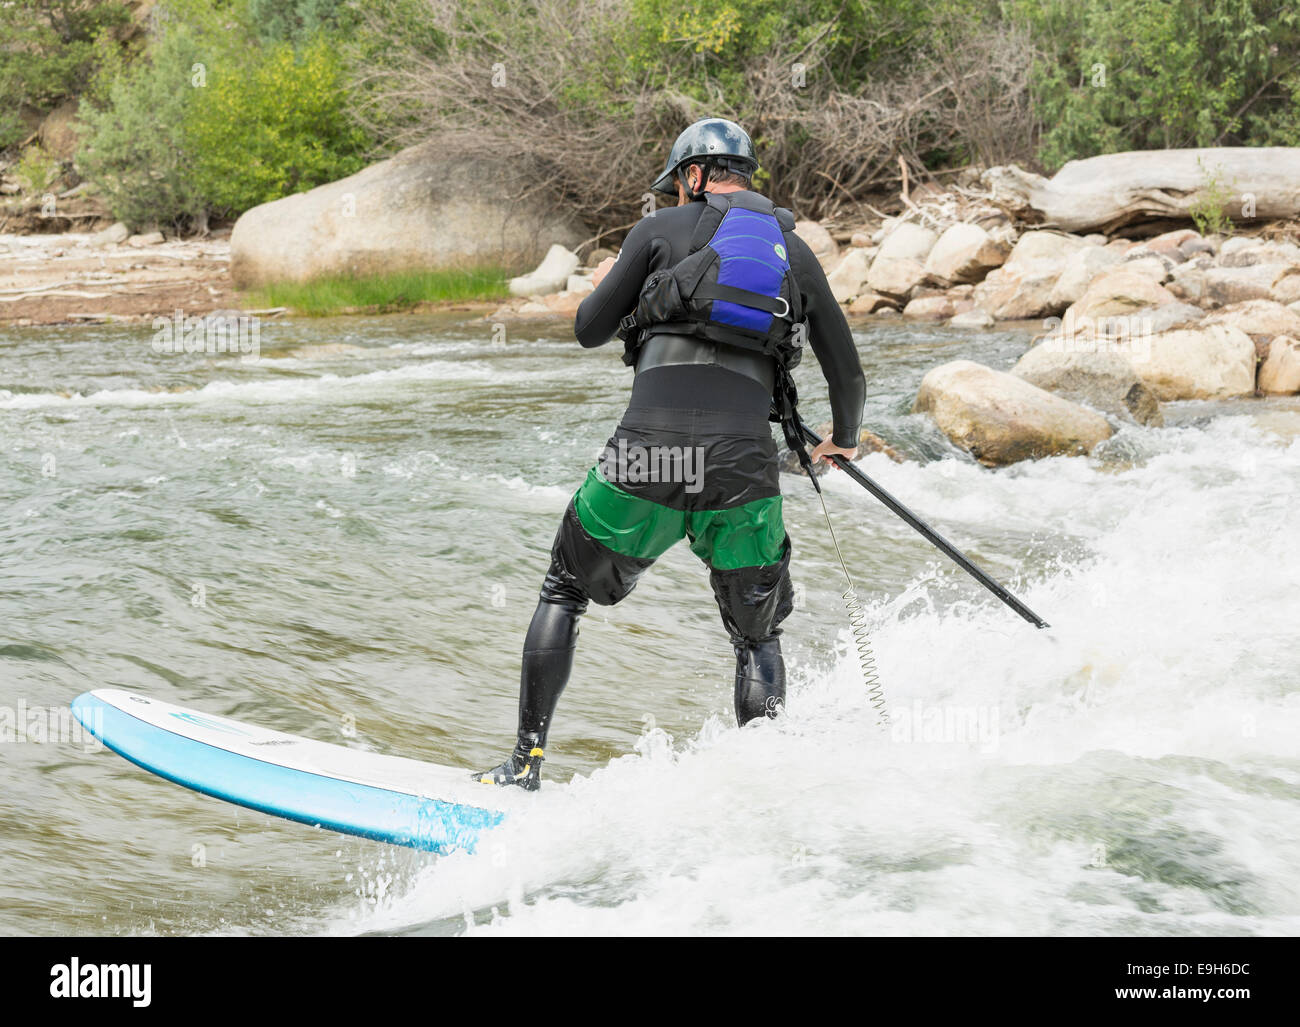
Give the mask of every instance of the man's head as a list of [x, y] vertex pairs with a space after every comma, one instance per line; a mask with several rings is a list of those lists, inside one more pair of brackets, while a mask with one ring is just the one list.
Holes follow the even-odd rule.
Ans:
[[707, 186], [716, 186], [715, 191], [724, 192], [747, 188], [757, 167], [752, 140], [738, 124], [724, 119], [713, 118], [698, 121], [681, 133], [673, 146], [664, 170], [652, 187], [655, 191], [666, 193], [676, 192], [680, 204], [698, 198]]

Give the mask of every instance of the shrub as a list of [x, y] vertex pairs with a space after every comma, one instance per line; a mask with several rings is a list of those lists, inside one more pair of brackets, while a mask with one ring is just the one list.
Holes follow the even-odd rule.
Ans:
[[1028, 27], [1044, 52], [1034, 65], [1033, 90], [1040, 118], [1046, 126], [1040, 159], [1053, 168], [1071, 159], [1124, 150], [1247, 144], [1259, 139], [1284, 93], [1276, 87], [1280, 77], [1293, 67], [1300, 34], [1300, 7], [1291, 0], [1014, 0], [1013, 15]]
[[287, 42], [253, 52], [237, 63], [230, 57], [212, 69], [207, 86], [187, 109], [184, 133], [196, 190], [221, 212], [240, 212], [258, 204], [344, 177], [362, 168], [369, 138], [348, 120], [343, 65], [331, 42], [320, 36], [297, 54]]
[[82, 90], [93, 75], [102, 48], [96, 43], [129, 22], [130, 16], [126, 3], [100, 0], [8, 0], [0, 5], [0, 134], [0, 150], [20, 140], [25, 129], [19, 113], [24, 109], [39, 113], [53, 108], [59, 101]]
[[177, 227], [205, 227], [209, 203], [195, 185], [185, 142], [185, 121], [202, 79], [202, 57], [207, 55], [200, 36], [187, 26], [168, 22], [153, 43], [147, 56], [98, 85], [99, 104], [84, 104], [79, 115], [86, 129], [76, 160], [78, 171], [94, 185], [114, 216], [136, 229], [169, 223]]

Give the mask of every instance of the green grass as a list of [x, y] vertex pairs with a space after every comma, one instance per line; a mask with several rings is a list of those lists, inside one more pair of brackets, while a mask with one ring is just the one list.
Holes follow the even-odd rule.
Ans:
[[507, 272], [495, 269], [414, 271], [362, 277], [324, 277], [305, 282], [286, 282], [273, 284], [250, 292], [247, 299], [254, 307], [286, 307], [299, 314], [315, 316], [352, 312], [384, 312], [406, 310], [424, 302], [454, 302], [499, 300], [508, 297]]

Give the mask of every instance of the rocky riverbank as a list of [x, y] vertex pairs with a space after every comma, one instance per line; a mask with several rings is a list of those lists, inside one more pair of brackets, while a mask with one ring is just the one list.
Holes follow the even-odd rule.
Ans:
[[98, 233], [0, 235], [0, 324], [35, 325], [103, 322], [113, 320], [146, 320], [182, 309], [188, 317], [239, 306], [229, 272], [229, 237], [215, 237], [191, 240], [165, 239], [160, 233], [132, 236], [120, 225]]
[[[796, 230], [817, 255], [850, 319], [915, 319], [977, 330], [1006, 322], [1030, 322], [1041, 330], [1033, 346], [1009, 372], [959, 360], [931, 370], [918, 392], [914, 410], [929, 414], [952, 441], [989, 466], [1045, 456], [1089, 453], [1125, 420], [1158, 426], [1163, 402], [1300, 392], [1300, 223], [1295, 219], [1300, 187], [1260, 178], [1269, 211], [1293, 216], [1206, 232], [1172, 225], [1198, 214], [1195, 188], [1150, 196], [1162, 166], [1180, 183], [1191, 154], [1218, 155], [1243, 167], [1240, 151], [1180, 151], [1136, 161], [1127, 153], [1091, 159], [1095, 181], [1070, 164], [1051, 182], [1015, 169], [993, 168], [945, 191], [932, 187], [901, 195], [902, 213], [845, 225], [800, 221]], [[591, 287], [590, 270], [603, 254], [590, 254], [583, 269], [577, 255], [555, 246], [537, 270], [510, 283], [516, 296], [490, 318], [571, 316]], [[1046, 210], [1080, 228], [1104, 226], [1111, 231], [1082, 234], [1040, 225]], [[1279, 151], [1278, 161], [1300, 164], [1296, 151]], [[1261, 201], [1254, 193], [1242, 192], [1246, 203]]]

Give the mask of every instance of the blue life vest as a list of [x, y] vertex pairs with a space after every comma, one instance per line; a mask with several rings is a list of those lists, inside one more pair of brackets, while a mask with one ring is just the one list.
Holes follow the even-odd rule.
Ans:
[[640, 345], [651, 333], [686, 334], [771, 355], [787, 369], [798, 363], [805, 334], [800, 293], [789, 264], [789, 237], [794, 232], [794, 214], [756, 193], [705, 194], [706, 205], [692, 237], [688, 255], [675, 265], [651, 273], [644, 283], [635, 312], [623, 319], [618, 335], [625, 341], [624, 362], [634, 365]]

